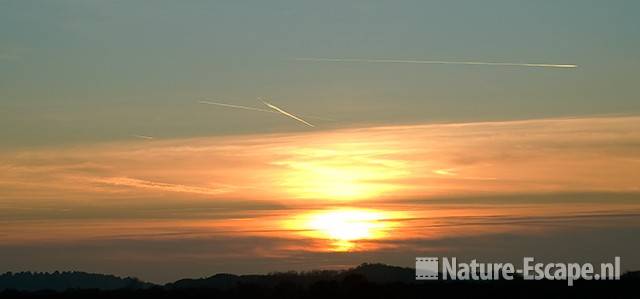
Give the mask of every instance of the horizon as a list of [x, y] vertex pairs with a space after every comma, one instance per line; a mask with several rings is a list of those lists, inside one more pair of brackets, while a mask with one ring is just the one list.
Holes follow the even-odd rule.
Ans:
[[[213, 273], [205, 276], [195, 277], [183, 277], [173, 281], [159, 282], [146, 281], [134, 276], [120, 276], [108, 273], [96, 273], [81, 271], [65, 271], [37, 272], [32, 271], [10, 272], [0, 273], [0, 278], [12, 277], [39, 276], [62, 276], [77, 275], [84, 276], [86, 275], [93, 276], [96, 282], [102, 279], [132, 280], [141, 283], [156, 286], [169, 286], [186, 282], [202, 280], [208, 280], [213, 278], [226, 279], [230, 276], [241, 278], [267, 277], [290, 276], [288, 275], [303, 276], [316, 276], [325, 281], [329, 276], [325, 275], [335, 275], [328, 279], [333, 280], [348, 277], [344, 275], [361, 275], [369, 282], [375, 283], [412, 282], [421, 283], [414, 279], [415, 268], [410, 266], [406, 267], [374, 262], [366, 262], [347, 268], [324, 269], [273, 271], [264, 273], [258, 273], [240, 274], [224, 272]], [[637, 275], [640, 271], [625, 271], [620, 274], [621, 278], [627, 277], [627, 279], [637, 279]], [[380, 277], [381, 272], [383, 276], [385, 272], [388, 274], [399, 271], [405, 271], [403, 277]], [[522, 274], [516, 273], [512, 278], [524, 280]], [[78, 285], [70, 289], [85, 289], [85, 287]], [[370, 275], [377, 275], [373, 281], [368, 281]], [[34, 287], [30, 290], [44, 290], [45, 288]], [[39, 281], [46, 284], [55, 282], [54, 281]], [[465, 279], [453, 279], [463, 283]], [[6, 287], [3, 289], [0, 283], [0, 291], [8, 289]], [[460, 269], [452, 268], [454, 272]], [[585, 279], [578, 279], [585, 282]], [[440, 275], [444, 272], [439, 271]], [[553, 280], [547, 279], [547, 282]]]

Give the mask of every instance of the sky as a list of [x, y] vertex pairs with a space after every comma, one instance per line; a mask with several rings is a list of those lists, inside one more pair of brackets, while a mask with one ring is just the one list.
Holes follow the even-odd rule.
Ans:
[[[449, 256], [516, 261], [526, 255], [548, 260], [608, 261], [622, 255], [624, 269], [640, 270], [638, 234], [640, 230], [640, 104], [636, 79], [640, 76], [638, 1], [194, 1], [0, 0], [0, 267], [0, 271], [78, 270], [138, 276], [156, 283], [223, 272], [244, 273], [350, 267], [366, 261], [411, 266], [416, 256]], [[569, 64], [576, 68], [408, 63], [383, 63], [378, 60]], [[205, 104], [201, 100], [276, 111], [269, 113]], [[265, 105], [259, 98], [314, 125], [309, 127]]]

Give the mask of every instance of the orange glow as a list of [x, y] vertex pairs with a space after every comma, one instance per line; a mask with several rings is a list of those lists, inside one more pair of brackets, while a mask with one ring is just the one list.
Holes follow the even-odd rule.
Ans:
[[287, 167], [281, 171], [278, 183], [283, 187], [286, 192], [295, 198], [323, 199], [334, 200], [350, 200], [371, 198], [397, 190], [400, 186], [390, 183], [390, 180], [406, 177], [409, 173], [405, 161], [379, 157], [396, 151], [387, 145], [377, 144], [372, 148], [371, 144], [357, 143], [328, 143], [326, 144], [315, 144], [313, 148], [305, 148], [292, 150], [286, 160], [278, 161], [272, 164]]
[[[501, 231], [532, 231], [531, 226], [510, 220], [497, 225], [492, 221], [498, 217], [520, 217], [525, 224], [529, 218], [559, 217], [572, 211], [593, 213], [596, 206], [578, 207], [573, 204], [522, 206], [521, 199], [535, 204], [536, 195], [559, 194], [558, 201], [570, 194], [603, 194], [601, 210], [611, 208], [608, 194], [627, 193], [637, 197], [640, 159], [636, 144], [640, 141], [640, 117], [609, 117], [605, 118], [559, 119], [479, 123], [377, 127], [256, 136], [219, 137], [133, 142], [0, 152], [0, 237], [0, 243], [107, 238], [121, 238], [123, 230], [140, 238], [170, 238], [174, 236], [257, 236], [284, 240], [277, 249], [287, 250], [293, 246], [313, 251], [351, 251], [376, 250], [405, 240], [472, 235]], [[476, 198], [501, 199], [500, 204], [476, 204]], [[622, 207], [624, 212], [637, 209], [637, 202]], [[455, 199], [473, 198], [453, 206]], [[96, 220], [89, 225], [87, 215]]]
[[181, 205], [187, 202], [237, 199], [291, 203], [308, 202], [334, 204], [337, 200], [350, 203], [360, 200], [424, 199], [444, 196], [564, 192], [638, 192], [639, 168], [638, 150], [634, 146], [640, 138], [637, 128], [640, 124], [640, 117], [535, 120], [525, 121], [380, 127], [276, 135], [220, 137], [117, 143], [74, 147], [0, 152], [0, 198], [11, 208], [28, 209], [52, 202], [66, 201], [71, 207], [80, 200], [103, 206], [120, 199], [130, 205], [153, 206], [165, 201]]

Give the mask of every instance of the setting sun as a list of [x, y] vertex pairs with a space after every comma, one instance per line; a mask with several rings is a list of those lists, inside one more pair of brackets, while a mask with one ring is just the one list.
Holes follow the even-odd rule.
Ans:
[[330, 242], [328, 248], [323, 248], [330, 251], [351, 251], [356, 249], [358, 240], [372, 240], [384, 238], [398, 224], [392, 221], [401, 215], [393, 215], [393, 213], [374, 210], [360, 209], [335, 209], [337, 210], [319, 211], [311, 212], [300, 216], [296, 219], [289, 223], [289, 226], [302, 230], [304, 235], [315, 239], [326, 240]]

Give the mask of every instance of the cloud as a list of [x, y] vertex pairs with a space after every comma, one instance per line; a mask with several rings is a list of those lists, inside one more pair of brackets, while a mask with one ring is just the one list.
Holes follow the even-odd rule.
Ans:
[[152, 195], [177, 200], [209, 199], [280, 200], [295, 201], [309, 199], [321, 201], [381, 198], [430, 198], [442, 195], [487, 194], [506, 194], [524, 192], [639, 192], [640, 134], [635, 128], [640, 127], [640, 117], [597, 117], [448, 124], [427, 124], [346, 129], [301, 133], [160, 140], [152, 142], [135, 141], [70, 147], [1, 152], [0, 201], [27, 197], [20, 204], [42, 200], [91, 200], [109, 195], [112, 199], [148, 198]]
[[[300, 133], [217, 137], [147, 141], [139, 140], [90, 145], [0, 152], [0, 216], [4, 221], [0, 233], [4, 243], [30, 243], [119, 238], [124, 231], [133, 238], [166, 238], [192, 236], [255, 236], [273, 238], [287, 236], [295, 239], [297, 228], [285, 231], [280, 222], [300, 213], [332, 206], [378, 208], [407, 215], [388, 220], [408, 224], [417, 229], [396, 234], [405, 237], [438, 238], [448, 234], [477, 236], [488, 233], [543, 230], [559, 226], [571, 216], [594, 215], [600, 211], [611, 215], [637, 211], [640, 175], [640, 117], [595, 117], [492, 122], [369, 127]], [[608, 217], [607, 223], [633, 223], [638, 217]], [[590, 219], [582, 222], [601, 226], [606, 222]], [[299, 248], [301, 243], [294, 241], [290, 248]], [[614, 194], [628, 194], [622, 200]], [[573, 204], [577, 200], [589, 205]]]
[[[240, 273], [264, 273], [272, 271], [304, 270], [353, 266], [363, 262], [381, 262], [410, 267], [415, 255], [446, 256], [461, 259], [479, 259], [498, 262], [510, 261], [520, 263], [523, 256], [533, 256], [538, 260], [556, 261], [581, 259], [594, 263], [605, 261], [615, 256], [622, 256], [625, 270], [639, 269], [640, 263], [635, 256], [640, 247], [637, 235], [638, 226], [620, 227], [621, 220], [613, 217], [587, 221], [577, 220], [569, 222], [558, 221], [549, 225], [555, 230], [543, 234], [532, 231], [523, 234], [521, 230], [495, 231], [480, 234], [474, 233], [480, 226], [463, 226], [457, 231], [435, 237], [427, 228], [419, 227], [414, 238], [373, 240], [365, 241], [380, 249], [376, 251], [336, 252], [326, 252], [309, 250], [317, 246], [317, 240], [271, 236], [193, 234], [185, 233], [157, 235], [152, 232], [134, 235], [73, 240], [63, 239], [56, 242], [50, 242], [3, 244], [0, 248], [0, 263], [5, 271], [48, 271], [81, 269], [85, 271], [117, 274], [123, 276], [133, 275], [146, 280], [165, 282], [187, 277], [205, 277], [221, 272]], [[68, 229], [85, 230], [83, 222], [70, 224]], [[55, 225], [46, 235], [62, 232]], [[119, 229], [120, 233], [132, 230], [123, 225]], [[597, 226], [598, 223], [617, 223], [618, 225]], [[159, 231], [169, 231], [171, 227], [157, 227]], [[467, 230], [463, 235], [456, 233]], [[576, 252], [582, 253], [577, 258]]]
[[229, 186], [221, 186], [214, 188], [208, 188], [184, 185], [177, 184], [173, 184], [143, 180], [125, 177], [111, 177], [109, 178], [103, 178], [95, 179], [95, 182], [104, 184], [137, 188], [147, 189], [160, 191], [177, 192], [191, 193], [209, 195], [214, 195], [226, 193], [233, 189]]

